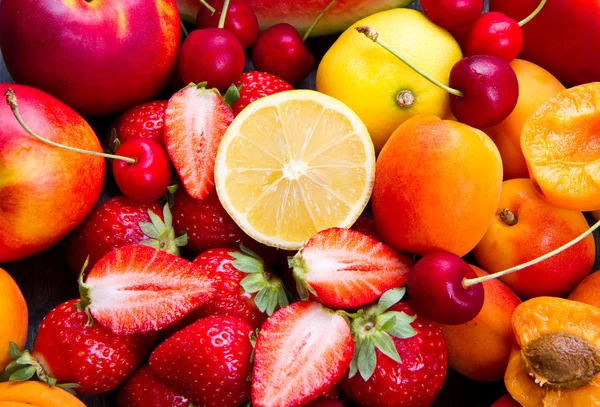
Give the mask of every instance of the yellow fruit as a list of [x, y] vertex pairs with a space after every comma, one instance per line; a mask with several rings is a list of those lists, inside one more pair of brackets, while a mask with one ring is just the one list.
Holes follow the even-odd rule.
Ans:
[[[343, 33], [328, 51], [320, 63], [317, 74], [317, 90], [342, 101], [358, 114], [369, 130], [377, 152], [379, 152], [387, 140], [398, 126], [408, 119], [418, 114], [427, 113], [442, 117], [447, 116], [449, 111], [449, 100], [448, 93], [429, 82], [388, 52], [354, 29], [359, 26], [367, 26], [376, 30], [384, 41], [396, 51], [417, 67], [447, 85], [450, 72], [454, 64], [463, 57], [459, 46], [450, 33], [432, 23], [420, 12], [409, 9], [393, 9], [375, 14], [359, 21]], [[416, 98], [412, 107], [400, 107], [396, 102], [397, 94], [403, 90], [410, 90]]]
[[305, 241], [321, 230], [333, 227], [350, 227], [362, 212], [370, 197], [374, 181], [375, 163], [374, 147], [365, 126], [353, 111], [337, 100], [317, 92], [308, 90], [293, 90], [265, 97], [249, 105], [235, 118], [221, 141], [215, 164], [215, 184], [220, 201], [233, 219], [245, 232], [256, 240], [275, 247], [292, 250], [299, 249]]

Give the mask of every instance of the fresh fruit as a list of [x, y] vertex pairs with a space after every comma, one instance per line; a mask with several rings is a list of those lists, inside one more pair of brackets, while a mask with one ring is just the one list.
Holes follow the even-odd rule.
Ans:
[[190, 312], [210, 300], [214, 295], [214, 285], [204, 270], [192, 263], [161, 250], [141, 245], [129, 245], [115, 249], [100, 259], [88, 275], [84, 282], [80, 281], [81, 307], [91, 314], [99, 324], [117, 334], [125, 334], [142, 333], [159, 330], [177, 322]]
[[518, 306], [513, 314], [512, 323], [516, 341], [512, 351], [504, 380], [507, 389], [513, 398], [524, 407], [537, 407], [543, 405], [559, 407], [579, 406], [593, 406], [600, 397], [599, 378], [597, 374], [600, 370], [600, 309], [586, 304], [554, 297], [538, 297], [527, 301]]
[[258, 72], [254, 71], [244, 73], [235, 85], [239, 88], [240, 97], [232, 104], [232, 108], [236, 116], [249, 104], [254, 101], [269, 95], [289, 90], [293, 90], [293, 87], [283, 80], [271, 74], [264, 72]]
[[[597, 1], [583, 0], [549, 0], [537, 17], [523, 27], [524, 41], [523, 50], [521, 54], [522, 58], [537, 64], [549, 71], [568, 87], [600, 80], [600, 56], [596, 51], [595, 45], [600, 41], [600, 5]], [[490, 0], [490, 10], [501, 12], [518, 21], [528, 16], [538, 5], [541, 0]]]
[[350, 229], [354, 230], [369, 236], [376, 240], [381, 241], [381, 239], [376, 229], [376, 225], [371, 217], [363, 216], [361, 215], [352, 226]]
[[483, 11], [484, 5], [484, 0], [421, 0], [420, 4], [425, 15], [435, 24], [448, 30], [459, 29], [467, 26], [476, 21]]
[[476, 277], [475, 271], [463, 260], [453, 253], [439, 251], [427, 254], [416, 262], [408, 274], [408, 280], [407, 287], [410, 297], [411, 304], [418, 313], [429, 319], [443, 324], [454, 325], [463, 324], [475, 318], [480, 312], [484, 303], [484, 288], [478, 284], [466, 288], [462, 286], [462, 281], [466, 278]]
[[511, 394], [506, 394], [503, 396], [494, 403], [491, 407], [521, 407], [521, 404], [517, 403], [510, 395]]
[[528, 61], [517, 59], [509, 64], [515, 72], [519, 86], [519, 95], [517, 104], [510, 115], [503, 121], [495, 126], [484, 130], [494, 142], [498, 148], [502, 159], [504, 176], [505, 180], [516, 178], [529, 178], [526, 162], [521, 149], [521, 132], [526, 121], [540, 106], [566, 88], [546, 70]]
[[172, 224], [172, 218], [167, 205], [162, 210], [158, 203], [144, 203], [131, 200], [124, 196], [116, 196], [105, 201], [95, 208], [89, 216], [68, 238], [65, 245], [65, 255], [68, 264], [73, 271], [80, 273], [87, 259], [89, 268], [93, 267], [98, 260], [115, 248], [133, 244], [143, 244], [166, 251], [175, 255], [179, 256], [179, 247], [186, 244], [186, 235], [176, 237]]
[[[164, 121], [167, 105], [167, 100], [157, 100], [144, 103], [131, 108], [119, 116], [117, 120], [112, 124], [109, 130], [109, 138], [113, 137], [119, 140], [120, 144], [129, 140], [138, 138], [149, 139], [156, 142], [164, 147]], [[115, 139], [109, 141], [113, 150], [116, 150]]]
[[244, 109], [235, 119], [222, 139], [217, 155], [215, 167], [215, 182], [220, 201], [233, 219], [246, 233], [259, 242], [284, 249], [297, 250], [318, 231], [332, 227], [350, 227], [365, 208], [371, 192], [374, 175], [375, 161], [374, 149], [364, 124], [347, 106], [328, 96], [310, 90], [295, 90], [271, 95], [256, 101]]
[[[513, 344], [513, 334], [511, 320], [514, 309], [522, 302], [506, 285], [496, 279], [482, 283], [485, 296], [483, 306], [481, 310], [474, 319], [464, 324], [456, 325], [441, 325], [447, 348], [448, 362], [449, 366], [470, 379], [482, 382], [492, 382], [501, 380], [504, 376]], [[474, 266], [470, 266], [478, 278], [488, 274]]]
[[[254, 44], [259, 34], [259, 29], [258, 20], [249, 0], [231, 0], [229, 4], [223, 27], [234, 34], [244, 48], [248, 48]], [[196, 24], [198, 28], [218, 28], [220, 19], [224, 5], [224, 0], [215, 0], [208, 3], [213, 8], [212, 12], [208, 7], [200, 7], [195, 19]]]
[[302, 299], [310, 299], [333, 309], [356, 309], [376, 300], [385, 292], [394, 288], [400, 288], [406, 284], [408, 271], [412, 264], [410, 258], [400, 255], [386, 245], [357, 231], [339, 228], [331, 228], [320, 232], [311, 238], [307, 242], [291, 261], [299, 294]]
[[597, 141], [597, 123], [600, 116], [600, 83], [591, 83], [564, 90], [541, 106], [525, 123], [521, 136], [521, 146], [529, 169], [530, 177], [539, 193], [549, 202], [560, 207], [581, 211], [600, 210], [600, 190], [598, 186], [598, 166], [600, 162], [600, 145]]
[[[88, 157], [41, 143], [28, 134], [15, 117], [10, 107], [5, 103], [0, 103], [0, 120], [3, 124], [0, 133], [0, 153], [2, 160], [0, 167], [0, 234], [4, 238], [0, 240], [0, 263], [18, 260], [42, 251], [57, 243], [80, 223], [92, 209], [100, 195], [104, 180], [105, 163], [102, 158]], [[56, 142], [95, 151], [102, 151], [100, 144], [92, 129], [84, 119], [63, 103], [41, 91], [23, 85], [0, 85], [0, 92], [3, 96], [8, 89], [13, 89], [18, 95], [19, 111], [22, 118], [33, 130]], [[2, 2], [2, 8], [8, 7], [9, 2]]]
[[180, 395], [168, 385], [162, 381], [152, 369], [146, 365], [134, 373], [120, 389], [117, 398], [117, 407], [189, 407], [189, 399]]
[[344, 404], [336, 400], [324, 399], [318, 399], [306, 405], [306, 407], [344, 407]]
[[[580, 235], [588, 229], [588, 222], [581, 212], [559, 208], [544, 201], [537, 192], [529, 179], [513, 179], [503, 183], [500, 202], [493, 221], [485, 235], [475, 248], [473, 253], [477, 261], [487, 272], [494, 273], [512, 267], [548, 253]], [[568, 249], [546, 260], [512, 274], [499, 278], [521, 297], [526, 298], [541, 296], [566, 296], [591, 272], [596, 256], [596, 248], [593, 235]]]
[[256, 407], [273, 407], [280, 406], [299, 407], [319, 398], [322, 394], [337, 383], [348, 370], [354, 349], [351, 331], [344, 317], [325, 308], [320, 304], [308, 301], [301, 301], [276, 311], [265, 323], [259, 333], [255, 348], [254, 366], [252, 376], [252, 404]]
[[584, 279], [573, 291], [569, 294], [568, 299], [576, 301], [595, 306], [600, 308], [600, 273], [595, 271]]
[[0, 400], [5, 403], [9, 403], [8, 406], [1, 407], [24, 407], [28, 406], [33, 407], [87, 407], [79, 399], [60, 387], [55, 386], [51, 387], [44, 383], [36, 381], [27, 381], [23, 382], [0, 382]]
[[[410, 62], [446, 84], [452, 67], [462, 56], [460, 48], [452, 36], [445, 30], [438, 27], [418, 11], [406, 9], [396, 9], [378, 13], [357, 22], [339, 37], [325, 55], [318, 67], [316, 89], [345, 103], [363, 120], [369, 131], [378, 153], [390, 136], [398, 126], [411, 117], [423, 113], [433, 114], [439, 117], [446, 115], [449, 109], [449, 98], [447, 92], [434, 85], [383, 49], [364, 38], [354, 28], [361, 26], [368, 26], [374, 29], [400, 54], [410, 56]], [[416, 97], [411, 106], [407, 108], [407, 99], [409, 93]]]
[[201, 319], [167, 339], [152, 352], [149, 363], [151, 368], [163, 380], [189, 398], [191, 402], [204, 407], [238, 407], [250, 398], [251, 383], [249, 379], [251, 371], [251, 357], [253, 348], [250, 337], [252, 329], [248, 324], [238, 318], [218, 315]]
[[[345, 376], [341, 382], [342, 391], [354, 402], [364, 407], [415, 407], [428, 406], [433, 403], [445, 380], [447, 365], [446, 349], [440, 326], [416, 314], [407, 303], [402, 302], [392, 306], [387, 313], [391, 317], [410, 316], [410, 325], [405, 328], [402, 337], [392, 336], [389, 345], [383, 348], [379, 347], [373, 353], [376, 364], [371, 365], [372, 374], [365, 379], [361, 374], [351, 377]], [[380, 331], [380, 324], [375, 331], [371, 325], [363, 325], [360, 333], [372, 338]], [[356, 319], [353, 324], [353, 333], [357, 335], [354, 324], [361, 321]], [[395, 358], [390, 357], [394, 350]]]
[[133, 158], [135, 162], [131, 164], [121, 160], [113, 160], [112, 165], [112, 169], [115, 180], [122, 193], [132, 199], [145, 202], [152, 202], [164, 196], [171, 181], [171, 170], [169, 158], [161, 145], [151, 140], [138, 138], [122, 143], [115, 153], [117, 155]]
[[[26, 84], [43, 90], [53, 95], [83, 115], [99, 115], [119, 112], [152, 98], [166, 85], [174, 66], [180, 43], [180, 23], [175, 0], [140, 1], [134, 0], [119, 0], [107, 3], [101, 0], [74, 1], [51, 0], [40, 4], [35, 0], [3, 0], [0, 9], [0, 49], [9, 72], [16, 82]], [[91, 41], [80, 40], [91, 36], [95, 39]]]
[[79, 394], [100, 394], [114, 389], [127, 379], [142, 362], [154, 341], [154, 335], [116, 335], [106, 330], [96, 323], [90, 324], [88, 315], [80, 310], [78, 300], [71, 300], [57, 306], [44, 317], [36, 336], [31, 353], [27, 351], [17, 353], [7, 369], [19, 369], [10, 376], [12, 380], [27, 380], [36, 375], [38, 379], [52, 386], [56, 384], [75, 384], [74, 390]]
[[2, 325], [0, 327], [0, 373], [8, 365], [11, 360], [11, 356], [9, 353], [9, 343], [11, 342], [15, 344], [19, 350], [24, 348], [27, 339], [28, 325], [28, 311], [26, 302], [19, 287], [10, 275], [0, 267], [0, 305]]
[[179, 175], [188, 194], [195, 199], [204, 199], [212, 190], [214, 186], [214, 167], [215, 157], [222, 137], [233, 119], [233, 114], [231, 110], [225, 103], [219, 93], [199, 85], [191, 84], [176, 93], [169, 99], [165, 121], [165, 144], [170, 157]]
[[502, 182], [502, 164], [497, 148], [483, 132], [463, 124], [429, 115], [422, 115], [407, 121], [396, 130], [380, 154], [377, 163], [375, 182], [372, 199], [373, 218], [383, 242], [400, 252], [423, 254], [443, 250], [462, 256], [475, 247], [490, 225], [499, 201]]

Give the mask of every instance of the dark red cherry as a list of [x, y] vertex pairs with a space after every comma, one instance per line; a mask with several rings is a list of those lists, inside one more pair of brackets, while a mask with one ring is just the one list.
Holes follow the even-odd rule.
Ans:
[[147, 139], [138, 138], [124, 142], [116, 151], [115, 155], [136, 159], [135, 163], [131, 164], [121, 160], [114, 159], [112, 165], [113, 174], [116, 182], [121, 192], [132, 200], [149, 202], [154, 201], [162, 197], [166, 192], [171, 179], [171, 171], [169, 159], [163, 147], [154, 141]]
[[509, 63], [519, 56], [523, 46], [523, 34], [518, 22], [502, 13], [498, 12], [490, 12], [482, 15], [472, 24], [467, 33], [463, 43], [465, 55], [492, 55], [500, 58]]
[[[259, 34], [259, 26], [257, 17], [249, 1], [247, 0], [231, 0], [228, 9], [223, 28], [233, 33], [238, 39], [244, 48], [248, 48], [254, 44]], [[218, 26], [224, 4], [224, 0], [214, 0], [207, 2], [217, 10], [213, 13], [206, 7], [201, 7], [196, 18], [196, 25], [200, 28], [217, 28]]]
[[408, 273], [407, 289], [411, 304], [417, 313], [433, 321], [443, 324], [454, 325], [466, 323], [478, 315], [483, 305], [484, 299], [484, 292], [482, 284], [476, 284], [464, 289], [462, 282], [466, 278], [473, 278], [477, 277], [473, 270], [463, 259], [456, 255], [448, 252], [435, 252], [426, 255], [419, 260]]
[[519, 88], [516, 74], [510, 65], [498, 57], [487, 55], [478, 55], [464, 58], [455, 64], [451, 71], [449, 79], [449, 87], [463, 91], [463, 96], [450, 95], [450, 105], [452, 113], [459, 121], [474, 127], [481, 129], [493, 126], [501, 122], [512, 113], [518, 100]]
[[224, 28], [208, 28], [193, 30], [182, 44], [178, 57], [178, 67], [181, 78], [186, 85], [191, 82], [196, 83], [207, 82], [207, 87], [225, 90], [240, 78], [245, 68], [245, 57], [244, 50], [240, 42], [234, 34]]
[[484, 4], [484, 0], [421, 0], [420, 3], [425, 15], [435, 24], [446, 29], [450, 30], [468, 26], [480, 16], [483, 10]]

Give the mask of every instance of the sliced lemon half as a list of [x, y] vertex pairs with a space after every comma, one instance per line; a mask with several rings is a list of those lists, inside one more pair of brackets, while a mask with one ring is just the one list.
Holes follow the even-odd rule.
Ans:
[[355, 113], [343, 103], [333, 98], [311, 90], [294, 90], [276, 94], [257, 100], [248, 106], [235, 118], [221, 141], [215, 162], [215, 185], [221, 203], [240, 228], [257, 241], [282, 249], [297, 250], [311, 237], [319, 231], [332, 227], [350, 227], [362, 213], [371, 195], [375, 172], [375, 156], [373, 144], [366, 127]]

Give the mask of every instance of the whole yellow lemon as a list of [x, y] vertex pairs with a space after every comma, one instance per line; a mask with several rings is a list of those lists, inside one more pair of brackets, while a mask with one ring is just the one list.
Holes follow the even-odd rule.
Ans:
[[[408, 119], [418, 114], [427, 113], [442, 117], [449, 116], [449, 94], [427, 80], [387, 51], [362, 34], [356, 31], [354, 27], [367, 26], [376, 30], [382, 40], [411, 63], [434, 78], [447, 85], [450, 72], [454, 64], [463, 57], [458, 44], [450, 33], [434, 24], [418, 11], [410, 9], [393, 9], [372, 15], [357, 22], [340, 36], [324, 56], [318, 68], [316, 89], [341, 101], [350, 107], [365, 123], [370, 133], [377, 153], [398, 126]], [[407, 90], [411, 96], [415, 96], [411, 107], [405, 107]]]

